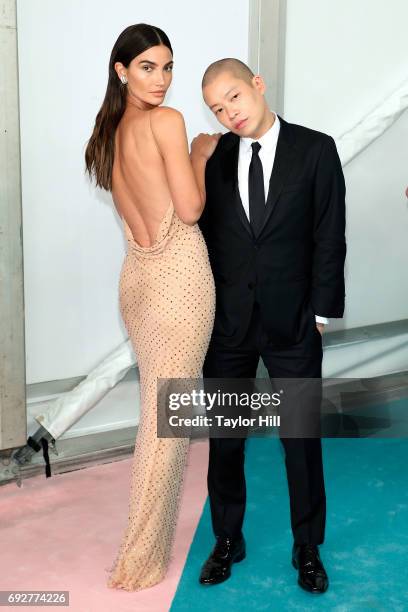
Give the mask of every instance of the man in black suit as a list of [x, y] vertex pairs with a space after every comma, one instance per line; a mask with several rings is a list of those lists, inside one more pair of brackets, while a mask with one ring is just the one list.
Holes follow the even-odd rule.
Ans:
[[[261, 356], [271, 378], [321, 378], [322, 332], [328, 317], [342, 317], [344, 308], [345, 214], [345, 185], [341, 165], [333, 138], [320, 132], [286, 122], [269, 109], [264, 96], [265, 82], [238, 59], [228, 58], [211, 64], [205, 72], [202, 83], [204, 100], [228, 132], [221, 137], [206, 167], [206, 206], [199, 224], [206, 241], [216, 286], [216, 311], [214, 328], [203, 370], [205, 378], [255, 378], [258, 364]], [[326, 502], [323, 473], [321, 438], [281, 438], [284, 448], [290, 500], [291, 525], [293, 534], [292, 564], [298, 569], [298, 584], [309, 592], [322, 593], [328, 588], [328, 579], [317, 548], [324, 540]], [[212, 521], [216, 543], [200, 574], [201, 584], [215, 584], [225, 580], [231, 575], [231, 565], [245, 557], [245, 542], [242, 530], [246, 498], [244, 467], [245, 438], [210, 438], [208, 484]]]

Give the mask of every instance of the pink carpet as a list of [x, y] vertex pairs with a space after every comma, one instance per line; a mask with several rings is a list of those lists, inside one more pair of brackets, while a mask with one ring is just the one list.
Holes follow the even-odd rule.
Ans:
[[[131, 466], [132, 458], [46, 478], [41, 476], [25, 480], [19, 489], [14, 483], [1, 487], [0, 528], [1, 553], [0, 558], [0, 590], [68, 590], [70, 594], [70, 610], [75, 612], [132, 611], [160, 612], [169, 610], [206, 498], [206, 476], [208, 461], [208, 441], [197, 441], [191, 444], [172, 561], [166, 579], [160, 584], [138, 593], [107, 588], [108, 569], [113, 562], [127, 518]], [[55, 605], [46, 609], [58, 609]]]

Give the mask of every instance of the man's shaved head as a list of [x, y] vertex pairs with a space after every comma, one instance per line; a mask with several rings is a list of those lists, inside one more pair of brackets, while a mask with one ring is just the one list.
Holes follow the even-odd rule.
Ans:
[[202, 88], [206, 87], [211, 82], [222, 73], [227, 72], [231, 73], [236, 78], [243, 80], [249, 84], [251, 84], [254, 74], [246, 64], [235, 58], [224, 58], [209, 65], [204, 74], [202, 81]]
[[217, 119], [224, 127], [240, 137], [248, 137], [257, 139], [273, 125], [275, 115], [268, 108], [265, 96], [266, 86], [262, 76], [258, 74], [254, 75], [251, 69], [243, 62], [234, 58], [225, 58], [212, 63], [205, 71], [202, 81], [202, 92], [205, 103]]

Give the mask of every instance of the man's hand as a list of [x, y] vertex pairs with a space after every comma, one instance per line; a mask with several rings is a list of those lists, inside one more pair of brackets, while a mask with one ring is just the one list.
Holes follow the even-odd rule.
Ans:
[[323, 323], [316, 323], [316, 326], [321, 335], [323, 335], [324, 329], [325, 328], [325, 324]]
[[217, 145], [219, 139], [222, 135], [221, 133], [213, 134], [207, 134], [201, 133], [194, 138], [191, 144], [191, 155], [197, 157], [203, 157], [207, 160], [211, 157], [214, 152]]

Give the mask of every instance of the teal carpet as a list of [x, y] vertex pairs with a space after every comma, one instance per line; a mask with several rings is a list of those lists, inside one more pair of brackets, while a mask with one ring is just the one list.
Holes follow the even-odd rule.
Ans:
[[247, 542], [247, 556], [245, 560], [233, 566], [231, 578], [222, 584], [210, 587], [201, 586], [198, 582], [200, 567], [212, 549], [214, 542], [211, 526], [208, 499], [203, 511], [171, 609], [172, 612], [188, 610], [218, 612], [262, 610], [334, 610], [340, 612], [350, 612], [367, 610], [408, 611], [408, 490], [407, 486], [408, 458], [408, 439], [323, 439], [323, 447], [327, 504], [326, 541], [320, 548], [321, 556], [329, 576], [330, 583], [328, 591], [322, 595], [314, 595], [304, 592], [297, 584], [297, 573], [290, 564], [292, 540], [289, 519], [289, 505], [282, 444], [275, 438], [249, 438], [246, 448], [247, 508], [244, 526], [244, 532]]

